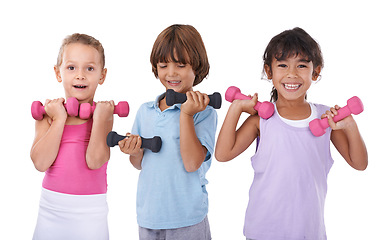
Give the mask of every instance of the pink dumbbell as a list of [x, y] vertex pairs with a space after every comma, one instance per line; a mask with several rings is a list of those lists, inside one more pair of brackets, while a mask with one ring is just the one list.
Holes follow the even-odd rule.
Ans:
[[[45, 113], [46, 115], [45, 109], [41, 102], [39, 101], [34, 101], [32, 104], [31, 109], [32, 117], [36, 120], [42, 120], [44, 116]], [[79, 103], [77, 99], [72, 97], [73, 98], [68, 98], [66, 103], [64, 105], [69, 116], [77, 116], [79, 112]]]
[[[96, 103], [91, 106], [91, 104], [87, 103], [83, 103], [80, 105], [79, 116], [82, 119], [89, 119], [92, 115], [96, 107]], [[114, 114], [118, 114], [118, 116], [123, 117], [127, 117], [129, 113], [129, 107], [128, 102], [124, 101], [120, 101], [115, 107], [114, 110]]]
[[[358, 97], [354, 96], [347, 101], [347, 105], [344, 107], [339, 109], [337, 114], [333, 119], [334, 122], [337, 122], [343, 119], [352, 114], [352, 113], [356, 115], [361, 113], [364, 109], [363, 103], [362, 102]], [[326, 130], [329, 126], [328, 118], [324, 118], [322, 119], [316, 119], [312, 120], [309, 124], [310, 129], [313, 134], [318, 137], [323, 135], [324, 133], [325, 135]]]
[[[273, 115], [274, 111], [274, 105], [270, 102], [265, 101], [261, 103], [261, 102], [258, 101], [254, 108], [257, 112], [258, 111], [259, 116], [263, 118], [263, 119], [267, 119]], [[225, 94], [225, 98], [227, 101], [232, 102], [236, 99], [244, 100], [248, 100], [251, 99], [251, 98], [241, 93], [240, 89], [236, 87], [232, 86], [227, 89], [227, 90]]]

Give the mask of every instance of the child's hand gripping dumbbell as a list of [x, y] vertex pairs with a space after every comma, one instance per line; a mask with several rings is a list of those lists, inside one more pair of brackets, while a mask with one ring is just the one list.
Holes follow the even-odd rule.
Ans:
[[[187, 99], [187, 98], [186, 94], [176, 92], [172, 89], [168, 89], [166, 92], [166, 104], [169, 106], [171, 106], [177, 103], [184, 103]], [[216, 109], [219, 109], [221, 106], [222, 101], [221, 94], [217, 92], [216, 92], [211, 95], [208, 95], [210, 101], [208, 105], [209, 105]]]
[[[160, 137], [156, 136], [152, 138], [145, 138], [141, 137], [142, 143], [141, 148], [145, 148], [150, 150], [155, 153], [159, 152], [161, 148], [162, 144], [162, 141]], [[119, 144], [117, 143], [129, 136], [126, 136], [120, 135], [113, 131], [111, 131], [107, 136], [107, 144], [109, 147], [113, 147]]]
[[[352, 114], [352, 113], [356, 115], [361, 113], [364, 109], [363, 103], [362, 102], [358, 97], [354, 96], [347, 101], [347, 105], [344, 107], [337, 110], [338, 114], [337, 115], [333, 117], [333, 122], [337, 122], [343, 119]], [[322, 119], [316, 119], [312, 120], [309, 124], [310, 129], [313, 134], [318, 137], [323, 135], [324, 133], [325, 135], [326, 130], [329, 126], [328, 118], [324, 118]]]
[[[46, 112], [44, 107], [40, 101], [34, 101], [31, 106], [31, 110], [32, 116], [35, 120], [42, 120]], [[72, 97], [73, 98], [68, 98], [66, 103], [64, 105], [69, 116], [77, 116], [79, 112], [79, 103], [77, 99]]]
[[[96, 104], [91, 105], [90, 103], [83, 103], [80, 105], [79, 116], [82, 119], [89, 119], [92, 115], [96, 107]], [[129, 107], [128, 102], [124, 101], [120, 101], [114, 108], [114, 114], [118, 114], [118, 116], [123, 117], [127, 117], [129, 113]]]
[[[273, 115], [274, 111], [274, 105], [270, 102], [265, 101], [261, 103], [261, 102], [258, 101], [254, 108], [257, 112], [258, 110], [258, 115], [264, 119], [267, 119]], [[242, 100], [249, 100], [252, 98], [243, 94], [242, 94], [239, 88], [232, 86], [227, 89], [227, 90], [225, 94], [225, 99], [230, 102], [232, 102], [237, 99]]]

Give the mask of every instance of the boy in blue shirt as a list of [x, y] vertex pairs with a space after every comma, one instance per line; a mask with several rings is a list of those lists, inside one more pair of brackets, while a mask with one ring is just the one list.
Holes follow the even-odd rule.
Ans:
[[[152, 70], [157, 77], [167, 90], [172, 89], [177, 92], [187, 94], [187, 99], [186, 103], [167, 106], [165, 94], [158, 96], [154, 102], [143, 103], [137, 113], [130, 137], [119, 142], [121, 151], [130, 155], [130, 160], [134, 167], [141, 170], [138, 183], [137, 198], [137, 215], [140, 239], [157, 239], [210, 240], [211, 236], [207, 217], [208, 209], [208, 195], [205, 186], [208, 182], [204, 176], [210, 167], [214, 149], [215, 135], [217, 124], [217, 112], [209, 105], [208, 95], [193, 91], [193, 86], [198, 85], [209, 73], [209, 64], [204, 44], [200, 35], [194, 27], [187, 25], [172, 25], [159, 34], [154, 44], [151, 55]], [[159, 153], [154, 153], [149, 150], [141, 149], [141, 139], [139, 135], [146, 138], [160, 136], [162, 140], [162, 147]]]

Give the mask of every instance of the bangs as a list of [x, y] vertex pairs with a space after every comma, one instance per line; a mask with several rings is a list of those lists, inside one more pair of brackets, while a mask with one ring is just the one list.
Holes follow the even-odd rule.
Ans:
[[158, 48], [154, 55], [154, 59], [157, 63], [162, 62], [166, 63], [171, 62], [173, 62], [185, 64], [191, 64], [188, 54], [188, 50], [187, 46], [185, 46], [181, 40], [175, 36], [171, 36], [174, 34], [170, 34], [167, 36], [169, 39], [164, 40], [162, 46]]
[[296, 57], [300, 55], [305, 61], [309, 62], [313, 61], [314, 57], [314, 55], [310, 50], [310, 46], [300, 39], [295, 36], [288, 36], [286, 40], [284, 41], [278, 42], [276, 47], [272, 54], [278, 61], [286, 60], [287, 58]]
[[291, 30], [287, 30], [272, 38], [265, 51], [263, 56], [264, 64], [271, 66], [272, 61], [274, 58], [279, 61], [286, 60], [287, 58], [301, 56], [305, 61], [309, 62], [313, 62], [314, 69], [319, 66], [323, 68], [323, 59], [320, 48], [316, 41], [301, 28], [295, 28]]

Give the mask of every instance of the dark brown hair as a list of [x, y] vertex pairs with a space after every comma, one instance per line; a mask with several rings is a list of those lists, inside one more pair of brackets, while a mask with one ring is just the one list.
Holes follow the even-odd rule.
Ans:
[[184, 64], [189, 64], [191, 65], [195, 75], [195, 79], [193, 85], [194, 86], [198, 84], [208, 75], [210, 67], [205, 47], [202, 39], [198, 31], [193, 26], [176, 24], [171, 26], [170, 26], [161, 32], [158, 36], [153, 46], [150, 58], [152, 66], [152, 71], [157, 79], [158, 76], [157, 67], [158, 62], [176, 62]]
[[[290, 57], [295, 57], [301, 55], [306, 58], [308, 62], [312, 61], [314, 70], [319, 66], [323, 68], [324, 63], [320, 47], [316, 41], [306, 32], [302, 29], [298, 27], [290, 30], [284, 31], [272, 38], [265, 50], [263, 57], [264, 62], [264, 66], [267, 65], [272, 72], [271, 64], [273, 59], [284, 60]], [[271, 94], [271, 101], [276, 101], [278, 97], [277, 90], [273, 87]], [[312, 73], [315, 75], [315, 71]]]
[[91, 36], [85, 34], [75, 33], [73, 34], [68, 36], [64, 39], [60, 48], [57, 60], [57, 65], [55, 66], [59, 67], [62, 63], [62, 61], [64, 50], [64, 48], [68, 45], [72, 43], [82, 43], [82, 44], [90, 46], [94, 48], [100, 53], [101, 59], [102, 68], [104, 68], [105, 64], [105, 60], [104, 49], [102, 45], [98, 40]]

